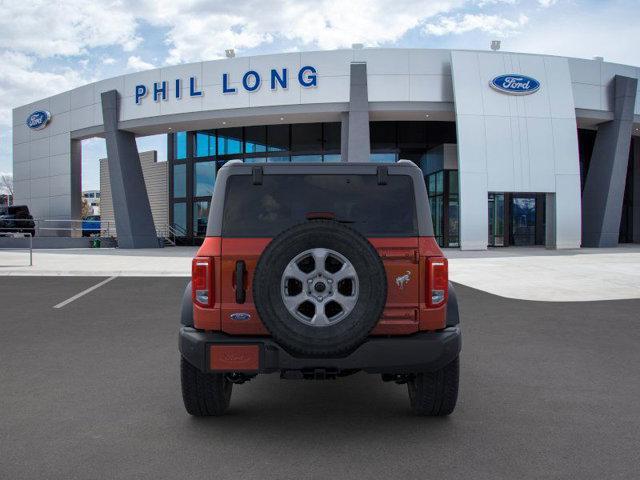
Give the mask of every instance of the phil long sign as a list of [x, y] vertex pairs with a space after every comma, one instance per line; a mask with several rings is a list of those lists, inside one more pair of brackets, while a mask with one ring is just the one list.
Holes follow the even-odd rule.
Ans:
[[[286, 90], [289, 86], [290, 81], [297, 82], [302, 88], [317, 87], [318, 81], [316, 67], [307, 65], [300, 68], [292, 76], [295, 80], [290, 80], [289, 68], [273, 68], [266, 72], [260, 72], [253, 70], [248, 70], [238, 78], [232, 78], [230, 73], [222, 73], [219, 84], [211, 88], [219, 93], [227, 95], [237, 93], [239, 89], [251, 93], [263, 88], [267, 88], [272, 91], [281, 90]], [[136, 104], [140, 105], [147, 96], [152, 98], [154, 102], [166, 101], [172, 98], [179, 99], [183, 96], [198, 97], [203, 95], [202, 81], [194, 76], [184, 79], [178, 78], [168, 81], [155, 82], [151, 85], [141, 84], [136, 85], [134, 95]]]
[[489, 83], [494, 90], [511, 95], [526, 95], [534, 93], [540, 89], [540, 82], [534, 78], [519, 74], [505, 74], [493, 78]]

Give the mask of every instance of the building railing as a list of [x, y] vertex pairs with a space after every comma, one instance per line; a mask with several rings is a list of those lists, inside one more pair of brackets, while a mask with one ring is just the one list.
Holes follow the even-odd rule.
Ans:
[[155, 229], [159, 238], [164, 238], [171, 246], [177, 246], [178, 238], [187, 236], [187, 231], [183, 228], [178, 225], [174, 224], [165, 224]]
[[[33, 237], [68, 237], [77, 238], [85, 236], [94, 236], [104, 238], [117, 238], [117, 233], [113, 222], [98, 220], [66, 220], [32, 219], [0, 219], [0, 235], [7, 236], [13, 236], [28, 235], [33, 242]], [[175, 224], [165, 224], [155, 228], [158, 238], [164, 240], [166, 245], [176, 246], [181, 238], [187, 237], [188, 233], [183, 227]]]
[[112, 222], [99, 220], [47, 219], [0, 219], [0, 233], [28, 233], [34, 236], [68, 236], [72, 237], [87, 236], [97, 236], [108, 237], [115, 236], [115, 226]]

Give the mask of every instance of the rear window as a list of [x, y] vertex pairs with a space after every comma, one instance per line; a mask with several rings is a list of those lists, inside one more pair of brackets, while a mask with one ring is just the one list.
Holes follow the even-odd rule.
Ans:
[[309, 215], [320, 212], [331, 215], [337, 220], [350, 226], [366, 236], [417, 236], [417, 225], [413, 187], [411, 177], [404, 175], [388, 175], [386, 185], [378, 185], [377, 175], [283, 175], [264, 175], [262, 185], [253, 185], [251, 176], [235, 175], [228, 178], [222, 230], [224, 237], [272, 237], [292, 226], [307, 221]]

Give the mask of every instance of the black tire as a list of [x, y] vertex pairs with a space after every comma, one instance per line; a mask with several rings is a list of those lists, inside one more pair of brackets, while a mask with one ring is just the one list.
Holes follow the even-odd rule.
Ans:
[[455, 408], [458, 396], [459, 374], [459, 359], [457, 356], [456, 359], [444, 367], [434, 372], [425, 372], [416, 374], [414, 378], [408, 382], [408, 390], [411, 408], [416, 415], [425, 416], [445, 416], [451, 414]]
[[182, 393], [184, 405], [188, 413], [194, 416], [219, 416], [224, 414], [229, 407], [233, 384], [225, 378], [225, 374], [218, 374], [204, 373], [199, 370], [181, 357], [181, 379]]
[[[264, 251], [256, 268], [253, 281], [253, 297], [259, 316], [267, 329], [278, 343], [291, 352], [308, 356], [336, 356], [352, 350], [364, 341], [379, 320], [386, 302], [387, 282], [384, 266], [375, 249], [363, 235], [348, 227], [332, 220], [314, 220], [290, 228], [273, 239]], [[336, 324], [320, 328], [302, 323], [291, 314], [284, 305], [281, 294], [281, 279], [287, 264], [300, 253], [313, 248], [328, 248], [341, 254], [351, 262], [358, 276], [359, 288], [358, 300], [349, 314]]]

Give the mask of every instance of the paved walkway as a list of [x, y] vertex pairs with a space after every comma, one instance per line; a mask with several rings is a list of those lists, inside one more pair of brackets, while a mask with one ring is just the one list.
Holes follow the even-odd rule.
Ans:
[[[476, 252], [447, 249], [446, 254], [450, 260], [450, 275], [452, 281], [504, 297], [526, 300], [555, 301], [580, 301], [625, 299], [640, 298], [640, 245], [628, 245], [613, 249], [547, 250], [543, 248], [519, 248], [513, 247]], [[27, 251], [0, 250], [0, 275], [73, 276], [141, 276], [184, 277], [190, 275], [191, 261], [197, 247], [176, 247], [160, 249], [137, 250], [103, 249], [33, 250], [33, 266], [29, 267], [29, 255]]]
[[626, 299], [640, 298], [640, 245], [624, 245], [617, 248], [604, 249], [548, 250], [541, 248], [524, 248], [510, 247], [479, 252], [446, 249], [446, 253], [450, 263], [450, 276], [452, 281], [504, 297], [526, 300], [553, 301], [580, 301]]
[[198, 247], [173, 247], [171, 248], [131, 250], [117, 249], [75, 249], [53, 250], [33, 250], [33, 266], [29, 266], [29, 252], [24, 250], [0, 250], [0, 275], [33, 276], [154, 276], [172, 277], [191, 276], [191, 261]]

